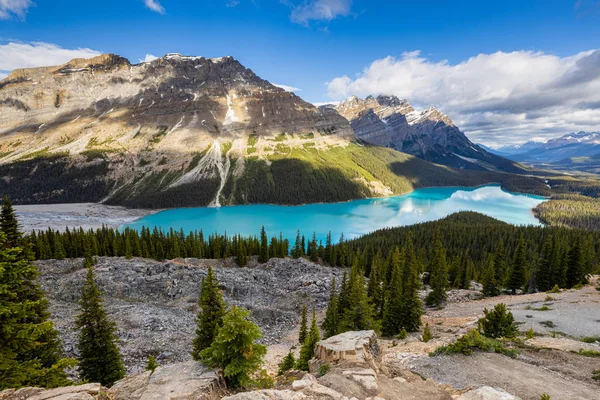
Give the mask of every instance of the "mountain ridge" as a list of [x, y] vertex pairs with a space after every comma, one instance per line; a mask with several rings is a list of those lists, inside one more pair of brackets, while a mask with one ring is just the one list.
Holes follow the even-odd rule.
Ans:
[[371, 144], [388, 147], [440, 164], [462, 169], [487, 170], [509, 172], [524, 172], [524, 168], [508, 160], [488, 152], [470, 141], [448, 116], [433, 107], [420, 111], [415, 110], [407, 100], [394, 96], [380, 95], [376, 97], [370, 95], [363, 100], [353, 95], [335, 107], [340, 114], [348, 119], [355, 134], [360, 138]]
[[[135, 64], [117, 55], [104, 55], [90, 59], [76, 59], [59, 66], [14, 71], [0, 83], [0, 176], [0, 194], [7, 194], [17, 203], [101, 202], [132, 207], [158, 208], [257, 203], [299, 204], [309, 202], [330, 202], [403, 193], [427, 185], [476, 185], [491, 182], [524, 181], [517, 177], [463, 174], [393, 150], [365, 145], [354, 133], [348, 121], [334, 109], [317, 107], [259, 77], [232, 57], [208, 58], [170, 53], [156, 60]], [[414, 114], [416, 124], [425, 119], [448, 118], [429, 109], [423, 114]], [[528, 180], [527, 187], [543, 190], [536, 182]], [[388, 98], [390, 106], [397, 100]]]

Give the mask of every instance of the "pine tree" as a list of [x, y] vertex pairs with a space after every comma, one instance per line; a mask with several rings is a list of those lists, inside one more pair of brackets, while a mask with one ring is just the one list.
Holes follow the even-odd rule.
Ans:
[[352, 282], [350, 286], [349, 301], [350, 307], [345, 310], [341, 324], [343, 331], [355, 331], [375, 329], [375, 324], [373, 305], [370, 303], [365, 286], [365, 279], [361, 269], [356, 264], [352, 269], [356, 271], [351, 275]]
[[448, 276], [446, 256], [446, 251], [443, 246], [439, 235], [439, 231], [436, 231], [434, 237], [431, 263], [430, 268], [431, 273], [429, 282], [432, 290], [427, 296], [426, 303], [431, 306], [441, 306], [446, 300], [446, 292], [448, 285]]
[[325, 333], [325, 337], [329, 337], [334, 336], [338, 333], [339, 329], [338, 308], [338, 295], [336, 289], [336, 281], [335, 276], [332, 280], [330, 295], [329, 301], [325, 317], [323, 324], [323, 329]]
[[496, 280], [496, 273], [494, 263], [494, 259], [491, 257], [488, 266], [485, 270], [483, 274], [482, 281], [483, 290], [482, 291], [484, 296], [489, 297], [496, 296], [500, 294], [500, 290], [499, 290], [497, 281]]
[[197, 316], [196, 321], [197, 326], [193, 343], [192, 357], [198, 361], [201, 357], [201, 351], [211, 346], [219, 328], [222, 324], [226, 309], [219, 286], [219, 283], [213, 270], [210, 266], [206, 277], [202, 279], [200, 295], [198, 303], [200, 310]]
[[316, 314], [315, 310], [313, 307], [312, 320], [311, 327], [305, 340], [301, 348], [300, 352], [300, 356], [297, 363], [297, 369], [308, 371], [308, 365], [309, 361], [313, 358], [314, 354], [314, 349], [316, 345], [320, 340], [320, 333], [317, 325]]
[[225, 315], [211, 345], [200, 353], [200, 360], [212, 366], [221, 368], [228, 385], [233, 388], [244, 388], [252, 384], [251, 374], [258, 370], [263, 363], [263, 359], [266, 353], [266, 347], [255, 342], [263, 337], [259, 327], [249, 319], [250, 311], [233, 306]]
[[582, 250], [581, 238], [577, 237], [573, 245], [569, 251], [567, 260], [566, 281], [567, 288], [571, 288], [580, 283], [584, 283], [586, 281], [585, 270], [584, 261], [585, 263], [584, 256]]
[[540, 291], [547, 291], [551, 289], [554, 283], [552, 278], [552, 269], [553, 237], [549, 235], [544, 241], [542, 247], [541, 258], [539, 259], [536, 274], [536, 280], [537, 286]]
[[19, 227], [18, 221], [15, 214], [12, 204], [6, 195], [5, 195], [3, 200], [3, 204], [0, 213], [0, 231], [4, 233], [5, 237], [5, 246], [10, 248], [19, 246], [21, 241], [22, 237]]
[[383, 314], [384, 295], [382, 275], [383, 263], [381, 249], [379, 250], [373, 259], [370, 271], [369, 280], [367, 291], [370, 301], [374, 307], [375, 314], [381, 318]]
[[386, 295], [383, 314], [382, 327], [382, 336], [391, 337], [396, 335], [401, 331], [402, 311], [403, 302], [402, 291], [402, 270], [404, 262], [403, 256], [397, 246], [392, 253], [390, 264], [392, 272], [391, 278]]
[[406, 331], [413, 332], [417, 331], [420, 327], [421, 323], [421, 317], [423, 313], [423, 306], [420, 298], [419, 291], [421, 287], [421, 283], [419, 279], [419, 265], [414, 253], [412, 241], [412, 236], [409, 236], [405, 250], [406, 260], [403, 267], [402, 280], [402, 298], [400, 312], [401, 319], [399, 328], [405, 329]]
[[247, 263], [247, 254], [246, 249], [241, 238], [239, 238], [237, 244], [236, 259], [236, 263], [241, 267], [245, 266]]
[[525, 253], [525, 242], [523, 236], [521, 234], [515, 253], [507, 284], [507, 288], [512, 291], [512, 295], [516, 294], [516, 290], [521, 289], [525, 282], [525, 276], [526, 262], [527, 264]]
[[38, 274], [37, 267], [32, 264], [27, 253], [21, 247], [13, 247], [12, 243], [18, 243], [20, 235], [17, 229], [17, 235], [12, 238], [11, 247], [7, 245], [7, 240], [4, 232], [0, 230], [0, 390], [11, 387], [31, 386], [52, 387], [62, 386], [71, 384], [64, 371], [65, 367], [74, 367], [74, 360], [62, 359], [58, 334], [49, 318], [48, 304], [44, 293], [35, 281]]
[[291, 350], [283, 359], [278, 365], [278, 375], [280, 376], [289, 371], [295, 368], [296, 364], [296, 360], [293, 352]]
[[484, 317], [478, 321], [478, 327], [480, 331], [484, 336], [492, 338], [498, 338], [502, 337], [511, 338], [515, 336], [518, 331], [517, 326], [514, 321], [513, 314], [506, 309], [506, 304], [500, 303], [495, 305], [493, 310], [484, 309]]
[[301, 323], [299, 333], [298, 343], [303, 344], [305, 341], [308, 333], [307, 320], [307, 309], [306, 305], [303, 305], [301, 313]]
[[115, 382], [125, 376], [125, 372], [115, 334], [116, 326], [107, 316], [100, 290], [95, 280], [94, 266], [89, 266], [87, 272], [80, 301], [80, 313], [76, 319], [76, 325], [79, 331], [77, 347], [80, 353], [79, 362], [80, 375], [84, 379], [91, 382], [99, 382], [105, 386], [110, 386]]
[[155, 357], [151, 355], [147, 358], [146, 368], [145, 366], [146, 371], [151, 371], [151, 374], [153, 374], [158, 367], [158, 363]]
[[261, 263], [266, 263], [269, 259], [268, 239], [265, 230], [264, 226], [262, 226], [260, 236], [260, 252], [258, 261]]

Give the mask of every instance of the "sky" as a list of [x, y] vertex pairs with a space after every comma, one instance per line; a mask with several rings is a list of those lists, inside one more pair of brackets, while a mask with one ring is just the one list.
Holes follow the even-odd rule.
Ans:
[[61, 64], [75, 57], [90, 57], [100, 53], [116, 53], [135, 63], [172, 52], [209, 57], [232, 56], [263, 78], [294, 92], [306, 100], [315, 103], [340, 101], [351, 95], [387, 94], [406, 99], [418, 109], [433, 106], [445, 113], [474, 141], [493, 146], [545, 140], [571, 132], [600, 130], [600, 0], [505, 0], [501, 1], [449, 0], [147, 0], [105, 0], [101, 2], [74, 0], [0, 0], [0, 79], [16, 68]]

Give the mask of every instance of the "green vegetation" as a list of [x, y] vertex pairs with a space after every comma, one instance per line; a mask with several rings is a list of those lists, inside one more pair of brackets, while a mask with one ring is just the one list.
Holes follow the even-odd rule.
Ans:
[[431, 353], [430, 356], [434, 356], [444, 354], [458, 354], [471, 355], [475, 350], [498, 353], [514, 358], [518, 355], [518, 351], [513, 349], [506, 348], [502, 342], [498, 340], [488, 338], [484, 336], [476, 329], [472, 329], [453, 343], [448, 345], [441, 346]]
[[232, 306], [223, 318], [222, 324], [218, 329], [211, 346], [203, 350], [200, 355], [202, 361], [212, 366], [221, 368], [224, 376], [229, 386], [235, 388], [249, 387], [254, 383], [251, 376], [263, 363], [263, 358], [266, 353], [266, 347], [255, 342], [263, 336], [260, 330], [249, 318], [250, 312], [244, 309]]
[[582, 342], [587, 343], [593, 343], [600, 342], [600, 336], [589, 336], [581, 339]]
[[600, 369], [596, 369], [598, 370], [594, 370], [592, 374], [592, 379], [599, 381], [600, 381]]
[[308, 335], [307, 318], [307, 310], [306, 305], [303, 305], [301, 313], [301, 323], [300, 327], [298, 340], [299, 344], [303, 345]]
[[297, 362], [296, 367], [297, 369], [308, 371], [309, 367], [308, 363], [313, 357], [314, 353], [314, 349], [316, 345], [320, 340], [320, 333], [317, 325], [316, 314], [314, 307], [313, 309], [312, 316], [312, 320], [311, 327], [308, 333], [300, 350], [300, 356]]
[[283, 359], [278, 365], [278, 375], [280, 376], [291, 370], [295, 368], [296, 362], [296, 360], [293, 352], [291, 350]]
[[514, 321], [513, 313], [506, 311], [506, 305], [502, 303], [496, 304], [493, 310], [484, 309], [484, 317], [478, 321], [478, 329], [486, 337], [494, 339], [501, 338], [514, 338], [517, 332], [517, 327]]
[[117, 338], [115, 334], [116, 326], [107, 316], [100, 290], [96, 283], [93, 262], [89, 263], [85, 280], [82, 290], [81, 299], [79, 303], [81, 311], [76, 320], [76, 326], [79, 331], [77, 347], [80, 353], [79, 368], [81, 378], [90, 382], [99, 382], [105, 386], [109, 386], [126, 375], [117, 343]]
[[195, 360], [201, 360], [201, 352], [212, 345], [217, 331], [222, 325], [223, 319], [226, 309], [219, 286], [219, 284], [215, 276], [213, 269], [209, 266], [206, 278], [202, 279], [200, 296], [198, 304], [201, 309], [196, 319], [197, 326], [193, 343], [192, 355]]
[[45, 295], [36, 280], [38, 273], [37, 267], [31, 263], [31, 254], [28, 250], [26, 242], [21, 238], [16, 218], [10, 202], [5, 198], [0, 216], [0, 389], [28, 386], [57, 387], [71, 384], [64, 369], [74, 367], [75, 361], [62, 358], [61, 347], [57, 332], [49, 318], [48, 305]]
[[600, 351], [580, 349], [577, 353], [577, 354], [582, 355], [588, 357], [600, 357]]
[[157, 361], [155, 357], [151, 355], [150, 355], [147, 360], [146, 367], [144, 368], [148, 371], [151, 371], [151, 374], [155, 372], [156, 368], [159, 366]]
[[429, 327], [429, 325], [427, 322], [426, 325], [425, 325], [422, 337], [422, 341], [424, 342], [428, 342], [433, 339], [433, 336]]

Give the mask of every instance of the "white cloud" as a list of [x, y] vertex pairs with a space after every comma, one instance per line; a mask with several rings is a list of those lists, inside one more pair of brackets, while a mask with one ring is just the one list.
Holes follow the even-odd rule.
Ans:
[[240, 4], [239, 0], [228, 0], [225, 5], [227, 6], [225, 7], [235, 7]]
[[328, 102], [313, 102], [312, 104], [316, 107], [318, 107], [326, 105], [331, 105], [335, 106], [341, 103], [339, 102], [341, 101], [330, 101]]
[[153, 55], [154, 54], [147, 53], [144, 59], [139, 59], [140, 62], [149, 62], [158, 59], [158, 57]]
[[158, 0], [144, 0], [146, 7], [153, 11], [158, 13], [160, 14], [164, 14], [165, 10]]
[[9, 19], [13, 15], [14, 15], [22, 19], [24, 18], [29, 7], [33, 5], [32, 0], [0, 0], [0, 19]]
[[292, 92], [302, 91], [302, 89], [286, 85], [281, 84], [271, 83], [275, 86], [285, 90], [285, 91]]
[[87, 48], [70, 49], [66, 49], [54, 44], [39, 42], [26, 43], [12, 42], [4, 44], [0, 44], [0, 71], [7, 72], [19, 68], [26, 68], [57, 65], [63, 64], [74, 58], [90, 58], [101, 54], [101, 52]]
[[296, 4], [286, 0], [282, 0], [282, 3], [289, 5], [292, 10], [290, 18], [293, 22], [306, 25], [311, 21], [330, 21], [340, 16], [347, 16], [350, 14], [352, 6], [352, 0], [306, 0], [301, 4]]
[[401, 58], [387, 57], [373, 62], [354, 78], [343, 76], [331, 80], [327, 85], [330, 98], [338, 100], [353, 94], [363, 96], [370, 94], [392, 94], [408, 100], [416, 106], [424, 107], [434, 105], [450, 116], [458, 126], [465, 130], [474, 140], [491, 144], [524, 142], [532, 137], [549, 138], [572, 131], [600, 129], [600, 50], [591, 50], [566, 57], [530, 51], [501, 52], [477, 55], [457, 64], [452, 64], [446, 61], [434, 62], [420, 55], [418, 51], [403, 53]]

